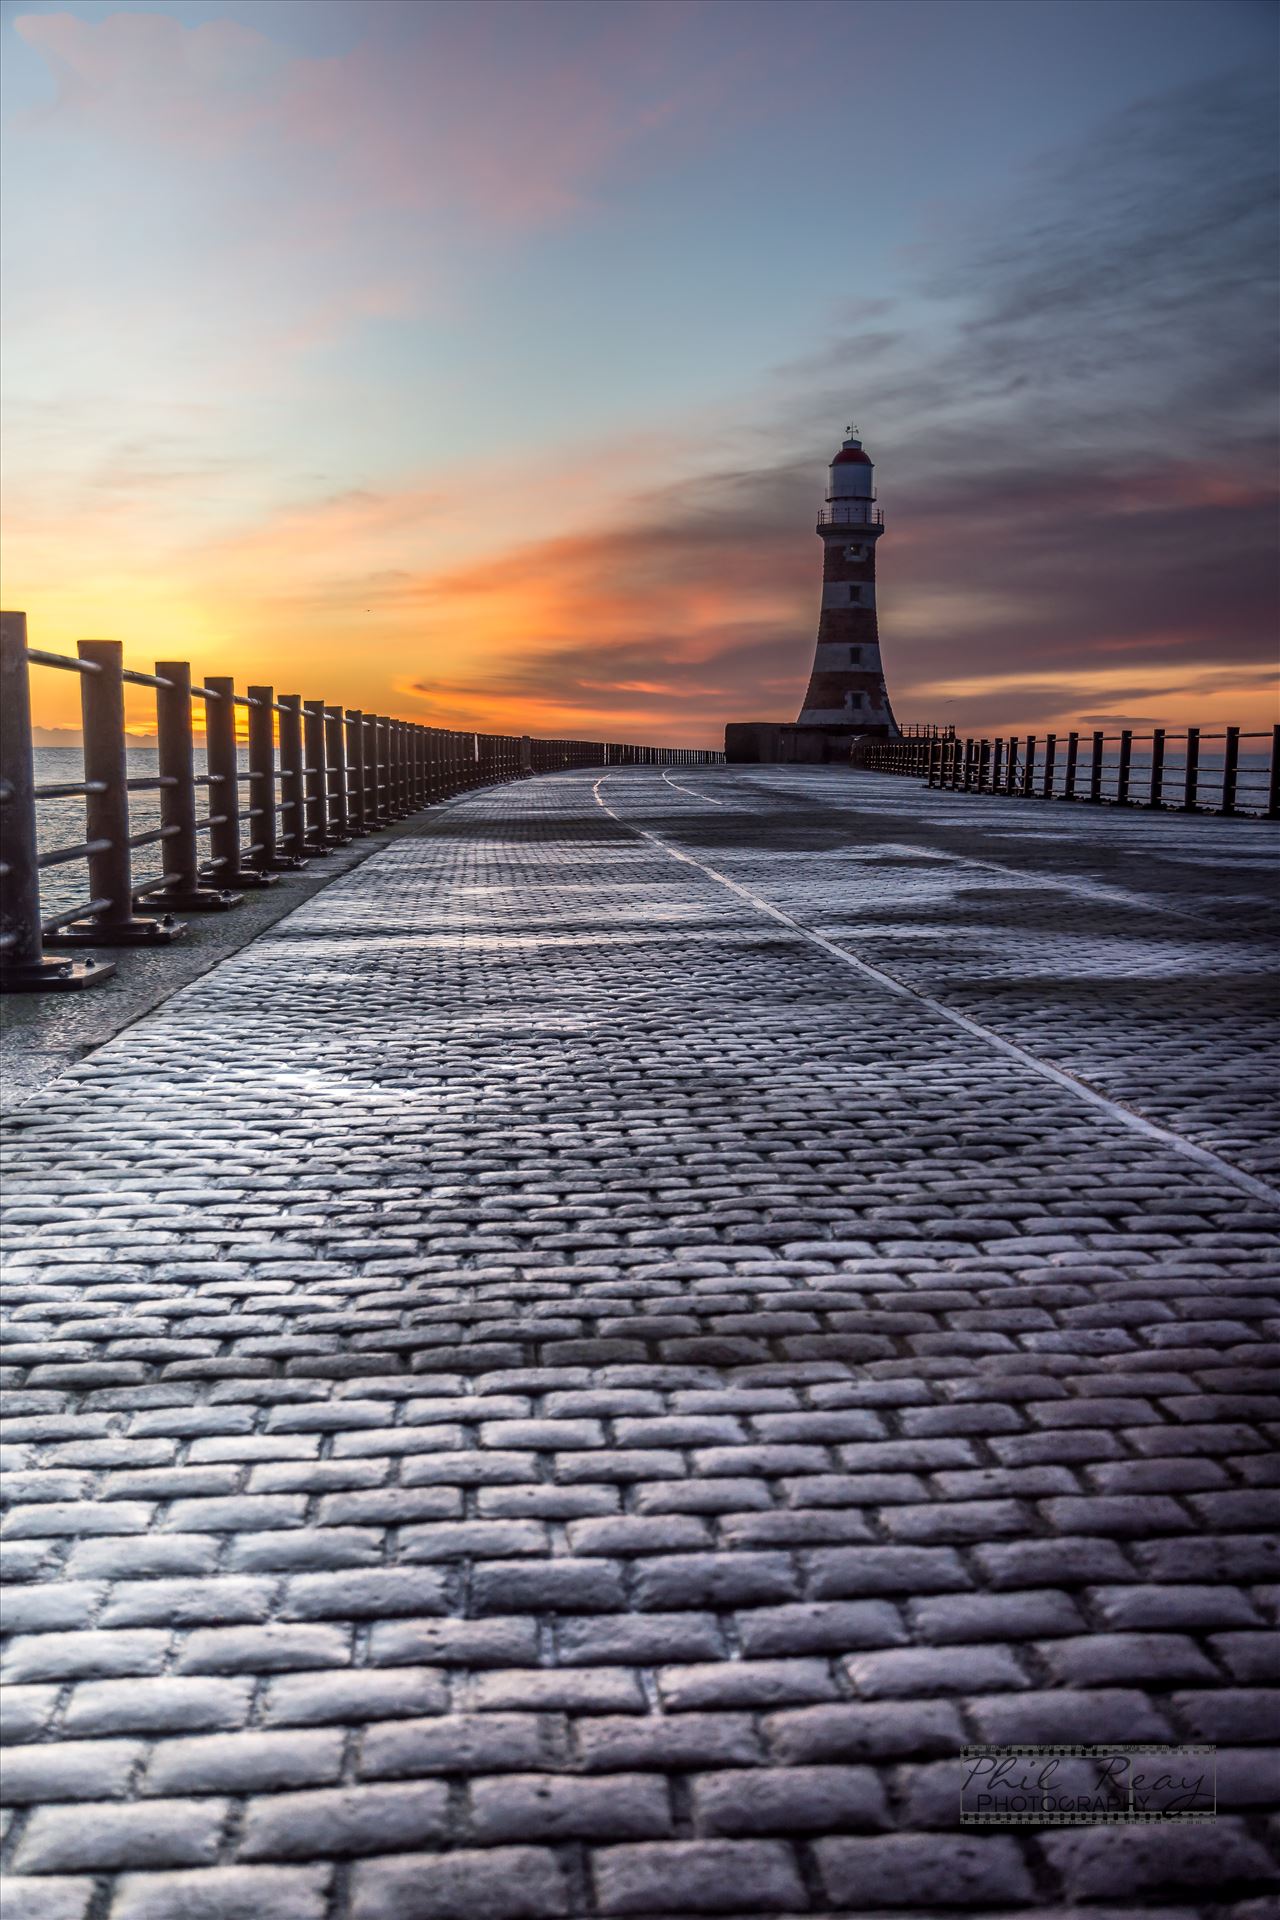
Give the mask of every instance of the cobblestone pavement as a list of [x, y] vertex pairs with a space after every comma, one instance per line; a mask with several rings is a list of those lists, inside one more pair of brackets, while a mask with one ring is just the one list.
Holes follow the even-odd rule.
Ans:
[[[797, 769], [557, 776], [473, 797], [377, 854], [34, 1097], [10, 1125], [5, 1678], [9, 1681], [5, 1920], [538, 1920], [591, 1916], [1019, 1914], [1259, 1919], [1275, 1911], [1275, 1541], [1273, 1347], [1276, 1238], [1258, 1021], [1267, 829], [923, 793], [912, 782]], [[970, 1830], [957, 1819], [963, 1742], [1216, 1741], [1220, 1815], [1214, 1824]]]

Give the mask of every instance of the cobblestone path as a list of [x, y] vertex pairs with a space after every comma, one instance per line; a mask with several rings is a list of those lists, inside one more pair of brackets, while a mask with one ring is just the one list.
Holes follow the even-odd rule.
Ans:
[[[1273, 1903], [1276, 1554], [1273, 1456], [1276, 1211], [1259, 1021], [1268, 829], [924, 793], [912, 783], [815, 770], [548, 777], [441, 809], [21, 1108], [11, 1130], [6, 1512], [6, 1920], [552, 1920], [559, 1916], [1058, 1914], [1265, 1917]], [[1020, 1740], [1217, 1742], [1217, 1822], [977, 1830], [958, 1824], [962, 1744]]]

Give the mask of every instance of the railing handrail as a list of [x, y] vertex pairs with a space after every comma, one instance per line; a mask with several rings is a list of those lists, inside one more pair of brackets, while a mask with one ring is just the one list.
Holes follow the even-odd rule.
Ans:
[[[44, 949], [166, 945], [186, 931], [174, 914], [232, 909], [247, 889], [268, 887], [317, 856], [469, 789], [548, 772], [595, 765], [708, 765], [724, 763], [719, 750], [516, 736], [433, 726], [256, 686], [237, 694], [230, 678], [213, 674], [196, 683], [186, 661], [161, 661], [153, 674], [126, 667], [117, 641], [81, 641], [76, 657], [27, 646], [25, 614], [4, 613], [0, 626], [0, 991], [26, 991], [87, 986], [112, 974], [113, 961], [48, 958]], [[36, 785], [29, 678], [32, 665], [75, 672], [81, 685], [83, 779]], [[123, 690], [126, 683], [155, 690], [158, 774], [142, 777], [128, 773]], [[84, 799], [85, 837], [71, 846], [39, 848], [36, 809], [41, 800]], [[90, 900], [42, 918], [40, 872], [83, 859], [88, 863]], [[156, 829], [130, 832], [129, 795], [140, 790], [159, 793], [161, 821]], [[164, 846], [164, 873], [140, 882], [130, 863], [133, 850], [149, 844]], [[206, 772], [196, 773], [193, 707], [203, 700]], [[247, 741], [236, 736], [234, 708], [250, 712]], [[195, 798], [202, 788], [212, 802], [201, 815]], [[138, 901], [150, 902], [151, 913], [135, 912]], [[198, 845], [208, 835], [207, 858]]]

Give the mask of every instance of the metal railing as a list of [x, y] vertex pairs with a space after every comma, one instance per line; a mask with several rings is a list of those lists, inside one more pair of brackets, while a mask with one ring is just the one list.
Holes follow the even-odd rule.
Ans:
[[819, 511], [817, 523], [818, 528], [825, 526], [869, 526], [882, 527], [884, 523], [883, 510], [870, 502], [851, 501], [843, 504], [823, 507]]
[[1233, 726], [1214, 732], [1203, 729], [1103, 732], [961, 738], [939, 729], [906, 730], [899, 741], [862, 743], [853, 749], [852, 764], [862, 769], [919, 777], [929, 788], [1220, 815], [1280, 819], [1280, 728], [1249, 733]]
[[[194, 685], [188, 663], [163, 660], [152, 675], [125, 668], [121, 642], [81, 640], [75, 657], [28, 648], [25, 614], [0, 614], [0, 991], [66, 990], [96, 984], [116, 971], [111, 960], [50, 958], [46, 950], [164, 947], [187, 931], [176, 915], [232, 910], [247, 890], [265, 888], [319, 856], [466, 790], [547, 772], [599, 766], [691, 766], [723, 763], [721, 751], [486, 734], [427, 726], [255, 685], [238, 694], [230, 677], [212, 676]], [[76, 673], [80, 679], [84, 777], [38, 784], [30, 710], [30, 666]], [[130, 773], [124, 686], [154, 690], [157, 768], [155, 775]], [[79, 798], [84, 802], [83, 838], [71, 845], [41, 846], [39, 803]], [[88, 897], [73, 906], [42, 914], [41, 874], [74, 862], [88, 866]], [[131, 831], [130, 795], [159, 796], [159, 826]], [[161, 873], [141, 880], [134, 870], [135, 852], [159, 847]], [[192, 709], [203, 702], [205, 769], [198, 770]], [[247, 712], [247, 764], [242, 764], [235, 709]]]

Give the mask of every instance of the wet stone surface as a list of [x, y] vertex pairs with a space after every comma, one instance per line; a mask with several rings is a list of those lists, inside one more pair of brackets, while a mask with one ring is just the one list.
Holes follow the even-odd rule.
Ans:
[[[9, 1123], [5, 1442], [6, 1920], [360, 1920], [949, 1912], [1261, 1920], [1277, 1884], [1266, 1746], [1274, 1731], [1276, 1203], [1262, 1189], [1277, 1137], [1262, 1018], [1272, 836], [1266, 827], [924, 793], [910, 781], [796, 769], [732, 769], [545, 777], [433, 813], [28, 1100]], [[958, 1747], [971, 1740], [1216, 1740], [1221, 1813], [1212, 1828], [962, 1829]], [[1087, 1081], [1099, 1105], [1038, 1063]]]

